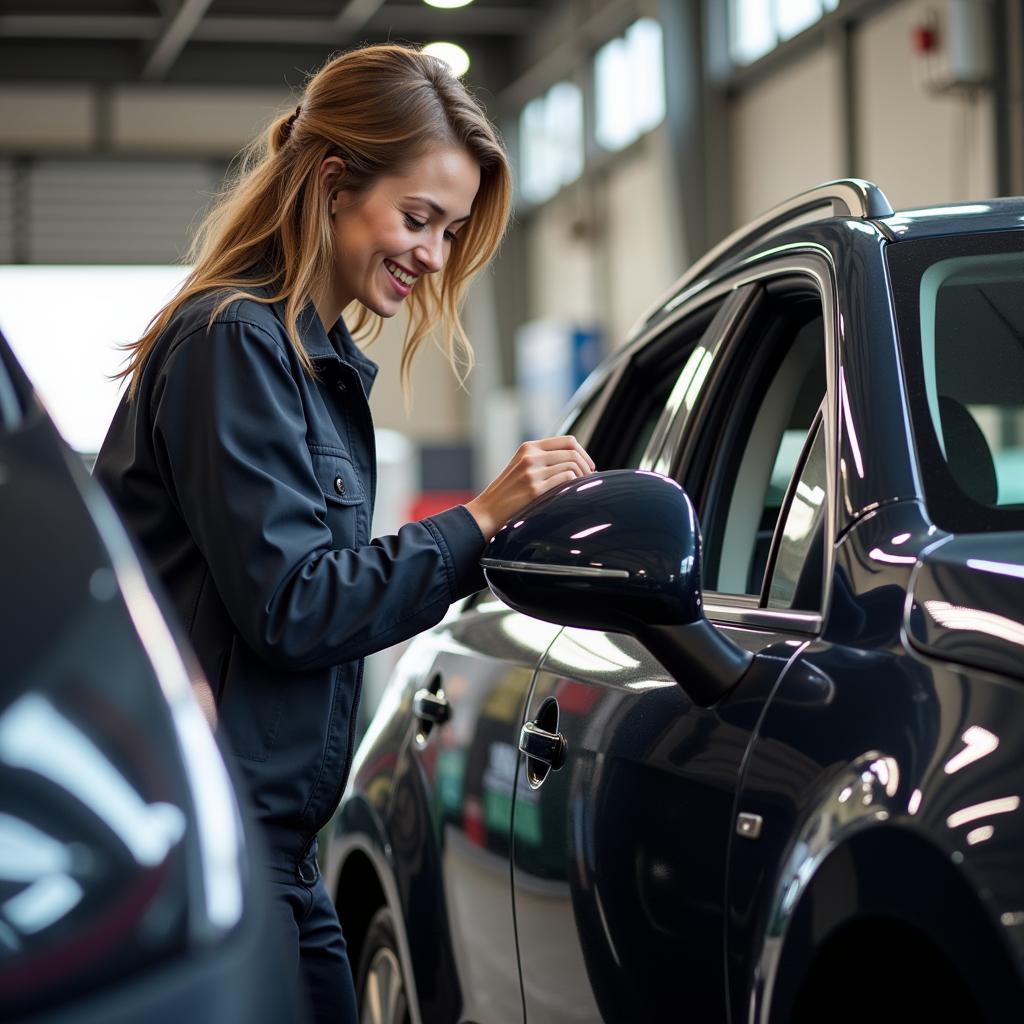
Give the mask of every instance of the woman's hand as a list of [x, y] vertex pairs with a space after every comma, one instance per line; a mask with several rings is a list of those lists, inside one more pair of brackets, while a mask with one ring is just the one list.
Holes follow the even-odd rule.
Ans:
[[483, 492], [466, 505], [485, 538], [490, 539], [503, 524], [536, 498], [554, 488], [590, 475], [596, 468], [592, 459], [571, 435], [524, 442], [507, 466]]

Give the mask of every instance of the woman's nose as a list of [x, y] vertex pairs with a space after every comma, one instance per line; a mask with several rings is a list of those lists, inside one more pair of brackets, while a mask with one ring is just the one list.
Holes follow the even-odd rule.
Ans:
[[442, 235], [438, 233], [414, 249], [414, 254], [425, 273], [433, 273], [442, 269], [444, 261], [444, 244]]

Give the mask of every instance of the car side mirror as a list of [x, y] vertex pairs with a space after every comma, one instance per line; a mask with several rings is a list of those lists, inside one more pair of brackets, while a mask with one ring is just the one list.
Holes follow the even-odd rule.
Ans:
[[544, 495], [499, 531], [486, 547], [481, 562], [488, 584], [496, 595], [516, 610], [553, 623], [632, 634], [671, 672], [695, 703], [705, 707], [714, 704], [739, 681], [753, 657], [722, 634], [704, 617], [701, 584], [701, 536], [694, 508], [684, 489], [669, 477], [646, 470], [615, 470], [598, 473]]

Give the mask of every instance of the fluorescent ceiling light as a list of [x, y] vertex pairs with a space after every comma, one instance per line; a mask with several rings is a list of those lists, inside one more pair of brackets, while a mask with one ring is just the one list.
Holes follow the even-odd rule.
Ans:
[[473, 0], [423, 0], [430, 6], [442, 9], [453, 9], [467, 6]]
[[461, 47], [451, 42], [435, 42], [427, 45], [423, 48], [423, 52], [447, 63], [456, 77], [463, 77], [470, 65], [470, 59], [468, 53]]

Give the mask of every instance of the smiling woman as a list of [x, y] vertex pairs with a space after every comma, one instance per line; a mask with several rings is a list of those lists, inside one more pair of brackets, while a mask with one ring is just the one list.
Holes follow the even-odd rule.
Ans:
[[364, 658], [439, 622], [451, 603], [485, 586], [478, 562], [487, 537], [535, 497], [592, 472], [593, 462], [572, 437], [549, 438], [523, 445], [497, 479], [472, 501], [403, 527], [393, 536], [369, 538], [377, 471], [368, 396], [377, 371], [351, 335], [409, 308], [401, 371], [404, 384], [418, 346], [435, 329], [457, 375], [465, 375], [473, 356], [457, 312], [465, 287], [497, 250], [509, 214], [510, 178], [506, 154], [481, 109], [445, 64], [416, 50], [382, 45], [342, 54], [311, 78], [295, 111], [275, 119], [199, 230], [190, 275], [129, 351], [128, 386], [97, 459], [96, 471], [171, 595], [213, 690], [226, 746], [233, 751], [266, 837], [275, 922], [290, 969], [300, 973], [317, 1021], [356, 1021], [352, 974], [334, 903], [317, 865], [317, 834], [333, 813], [348, 776]]

